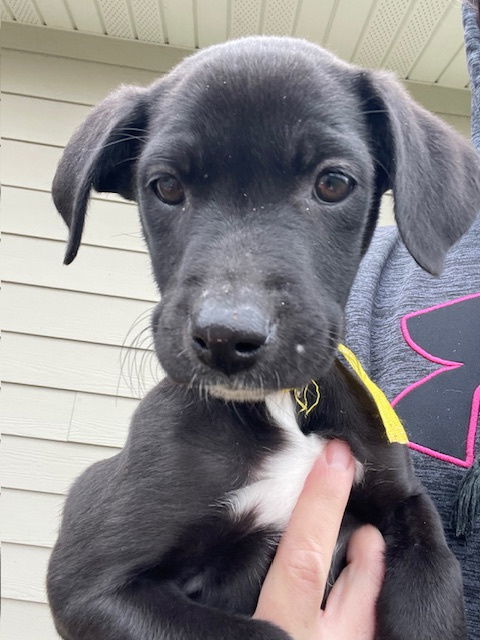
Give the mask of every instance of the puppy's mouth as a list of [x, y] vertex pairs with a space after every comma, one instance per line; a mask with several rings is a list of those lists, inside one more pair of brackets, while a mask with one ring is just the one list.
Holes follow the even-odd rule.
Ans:
[[246, 388], [236, 388], [236, 389], [221, 385], [216, 384], [216, 385], [205, 386], [208, 393], [214, 397], [222, 399], [226, 401], [241, 402], [260, 402], [265, 400], [266, 396], [272, 393], [272, 390], [264, 389], [259, 389], [244, 387]]
[[154, 318], [155, 346], [158, 358], [169, 377], [177, 383], [198, 391], [200, 397], [206, 393], [210, 397], [238, 403], [261, 402], [272, 393], [287, 389], [304, 389], [311, 381], [320, 379], [327, 373], [335, 357], [341, 324], [336, 317], [341, 314], [327, 313], [313, 307], [313, 312], [309, 316], [309, 323], [305, 325], [295, 315], [281, 317], [270, 311], [268, 317], [270, 321], [262, 324], [248, 305], [231, 307], [221, 299], [223, 304], [213, 310], [218, 314], [223, 313], [220, 320], [213, 322], [209, 315], [193, 317], [185, 313], [185, 309], [179, 314], [178, 304], [171, 307], [158, 307], [163, 311]]

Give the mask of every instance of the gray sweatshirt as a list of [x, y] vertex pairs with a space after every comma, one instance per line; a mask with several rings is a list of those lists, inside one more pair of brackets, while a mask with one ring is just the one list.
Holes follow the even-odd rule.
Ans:
[[[480, 430], [478, 426], [480, 395], [480, 215], [469, 232], [451, 249], [441, 277], [431, 276], [418, 267], [403, 245], [395, 228], [379, 228], [362, 263], [348, 303], [346, 344], [354, 351], [372, 378], [384, 391], [399, 413], [409, 436], [411, 451], [416, 471], [431, 495], [443, 519], [448, 542], [462, 564], [470, 640], [480, 640], [480, 530], [479, 513], [468, 515], [468, 536], [457, 536], [454, 506], [465, 477], [480, 490], [480, 463], [475, 461], [480, 454]], [[473, 140], [480, 149], [480, 33], [473, 10], [464, 6], [464, 25], [473, 96], [472, 121]]]

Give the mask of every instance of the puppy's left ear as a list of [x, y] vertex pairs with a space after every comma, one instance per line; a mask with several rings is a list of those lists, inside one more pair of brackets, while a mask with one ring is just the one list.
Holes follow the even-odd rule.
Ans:
[[136, 199], [135, 168], [137, 159], [146, 134], [147, 118], [147, 101], [148, 89], [131, 86], [123, 86], [111, 94], [93, 110], [68, 143], [57, 168], [52, 187], [52, 196], [57, 209], [68, 226], [70, 232], [64, 263], [69, 265], [76, 256], [80, 243], [91, 189], [101, 192], [115, 192], [128, 199]]
[[420, 266], [430, 273], [437, 275], [441, 272], [446, 252], [468, 229], [480, 208], [480, 158], [471, 145], [447, 125], [413, 101], [397, 80], [390, 74], [383, 72], [363, 72], [361, 76], [362, 109], [367, 117], [371, 145], [377, 170], [377, 189], [381, 194], [389, 188], [393, 190], [395, 215], [401, 236], [408, 250]]

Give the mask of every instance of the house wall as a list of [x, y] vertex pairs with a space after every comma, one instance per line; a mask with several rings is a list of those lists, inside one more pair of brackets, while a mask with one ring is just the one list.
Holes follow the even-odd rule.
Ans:
[[[139, 399], [162, 373], [148, 350], [149, 336], [140, 333], [158, 296], [155, 290], [134, 206], [117, 197], [95, 196], [90, 209], [83, 245], [75, 262], [67, 268], [62, 263], [66, 231], [50, 200], [50, 185], [63, 145], [94, 104], [120, 83], [147, 84], [184, 55], [184, 51], [9, 24], [3, 31], [2, 76], [3, 191], [4, 271], [3, 316], [4, 340], [2, 362], [3, 488], [2, 536], [3, 544], [3, 596], [2, 637], [11, 640], [51, 640], [56, 637], [46, 605], [45, 572], [50, 551], [55, 540], [61, 508], [70, 483], [87, 465], [116, 453], [124, 441], [129, 418]], [[468, 94], [411, 85], [412, 91], [466, 135], [468, 131]], [[389, 199], [384, 208], [384, 220], [389, 220]]]

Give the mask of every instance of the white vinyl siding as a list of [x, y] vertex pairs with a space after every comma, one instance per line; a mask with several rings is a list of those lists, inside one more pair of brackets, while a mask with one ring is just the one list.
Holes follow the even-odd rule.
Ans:
[[146, 324], [157, 297], [135, 207], [115, 196], [95, 196], [90, 207], [83, 244], [77, 259], [69, 268], [62, 264], [67, 229], [54, 208], [49, 192], [56, 165], [65, 143], [93, 105], [120, 83], [148, 84], [159, 74], [148, 71], [9, 49], [2, 54], [2, 129], [3, 140], [2, 169], [3, 274], [2, 425], [2, 487], [3, 595], [2, 638], [13, 640], [53, 640], [56, 636], [46, 603], [45, 572], [50, 551], [56, 537], [61, 510], [68, 487], [87, 465], [116, 453], [125, 440], [129, 419], [141, 395], [162, 375], [159, 367], [144, 349], [150, 345], [146, 336], [135, 351], [125, 349]]
[[[108, 44], [98, 48], [99, 62], [93, 59], [95, 47], [79, 47], [77, 34], [51, 30], [48, 43], [43, 34], [26, 46], [26, 36], [32, 28], [9, 25], [7, 45], [2, 54], [2, 123], [3, 147], [2, 168], [3, 272], [4, 276], [2, 374], [4, 382], [2, 397], [2, 480], [3, 600], [2, 637], [6, 640], [52, 640], [56, 637], [46, 604], [45, 573], [50, 549], [55, 540], [61, 508], [69, 485], [87, 465], [116, 453], [125, 440], [129, 419], [140, 397], [163, 373], [147, 349], [150, 345], [148, 334], [142, 334], [132, 350], [124, 350], [148, 323], [148, 317], [158, 298], [134, 206], [114, 196], [95, 195], [90, 206], [83, 244], [73, 265], [63, 266], [66, 230], [52, 203], [49, 191], [56, 165], [64, 145], [77, 125], [83, 120], [91, 107], [120, 83], [146, 84], [159, 75], [152, 67], [165, 71], [182, 54], [164, 47], [147, 50], [156, 54], [145, 58], [145, 69], [139, 68], [139, 54], [121, 55], [121, 62], [108, 61]], [[461, 132], [468, 132], [468, 118], [462, 110], [446, 109], [444, 103], [438, 107]], [[116, 41], [110, 46], [131, 51], [135, 44]], [[68, 39], [77, 44], [67, 51]], [[418, 89], [429, 97], [425, 86]], [[148, 45], [138, 44], [140, 52]], [[178, 30], [188, 28], [179, 23]]]

